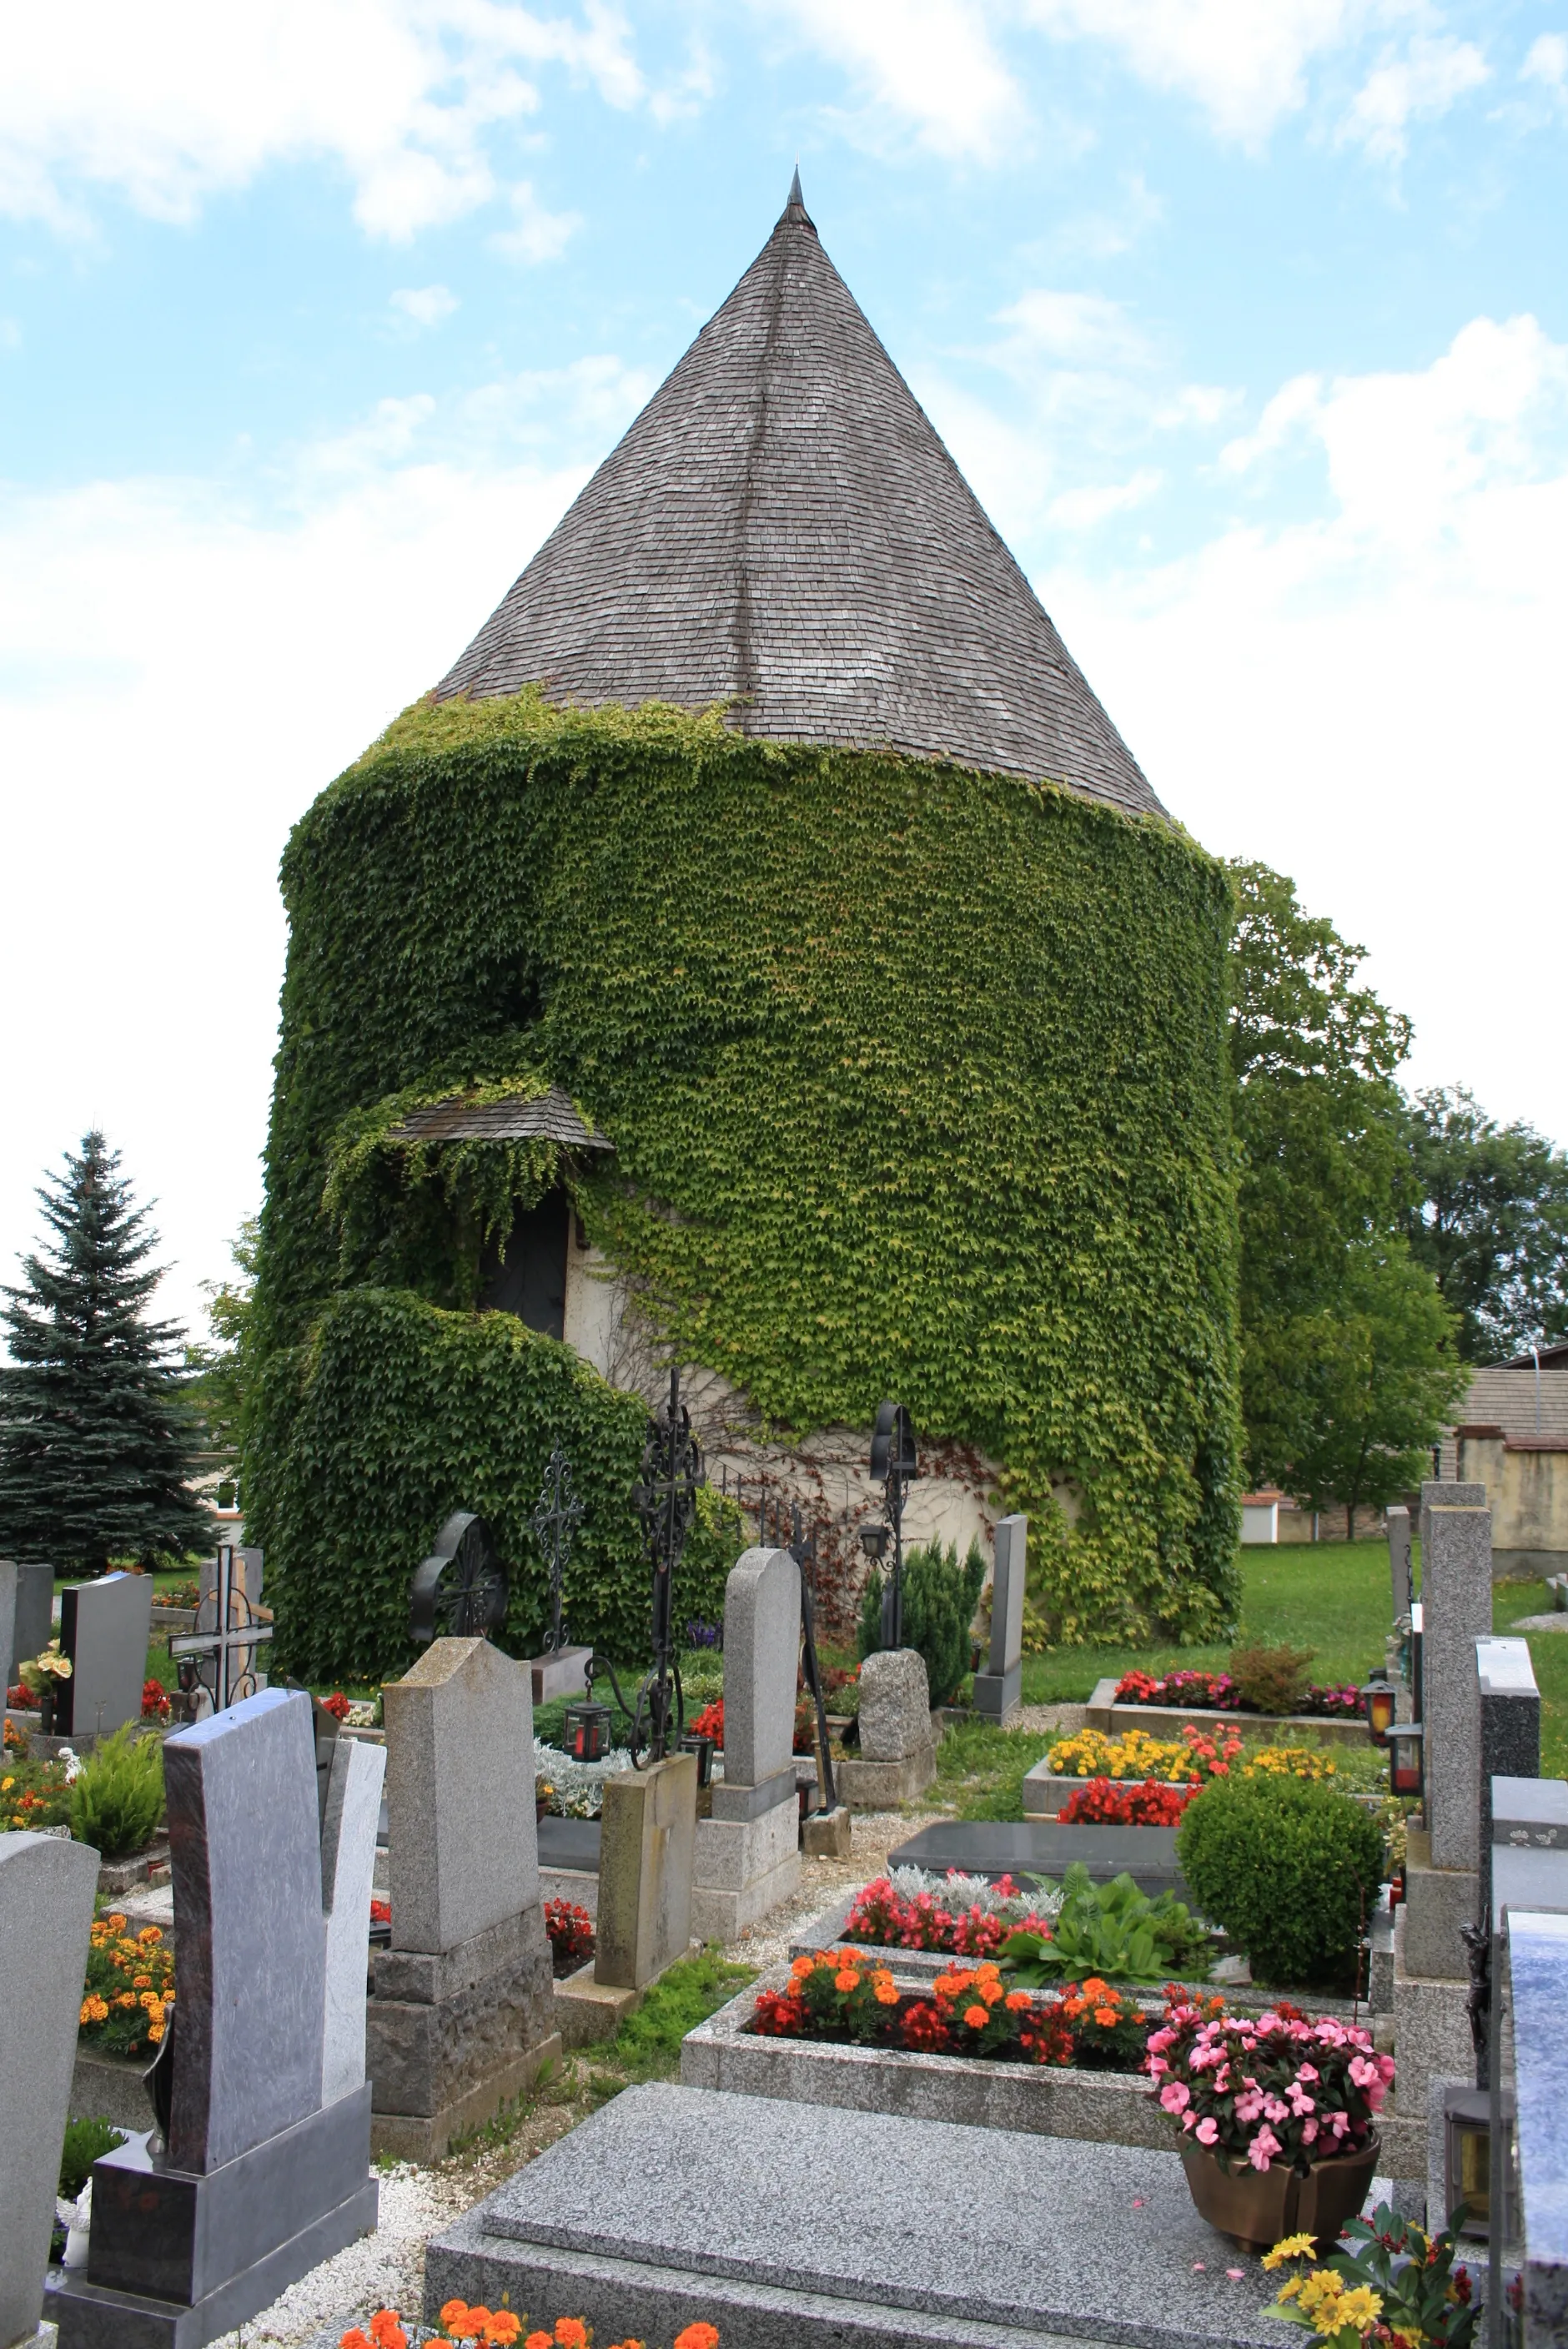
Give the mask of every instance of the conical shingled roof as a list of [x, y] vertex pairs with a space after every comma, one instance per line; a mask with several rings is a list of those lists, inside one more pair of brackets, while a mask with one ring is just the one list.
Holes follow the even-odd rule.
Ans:
[[538, 681], [552, 698], [592, 705], [659, 698], [694, 709], [736, 698], [726, 722], [748, 737], [895, 749], [1065, 784], [1135, 812], [1161, 805], [1022, 574], [822, 248], [800, 199], [798, 174], [785, 212], [758, 257], [582, 492], [437, 692], [490, 697]]

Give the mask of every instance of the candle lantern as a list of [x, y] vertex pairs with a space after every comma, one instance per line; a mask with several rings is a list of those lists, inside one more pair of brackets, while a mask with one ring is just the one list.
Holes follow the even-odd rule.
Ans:
[[565, 1708], [563, 1726], [566, 1752], [575, 1760], [590, 1764], [603, 1759], [608, 1749], [608, 1734], [612, 1716], [610, 1706], [590, 1699], [570, 1704]]

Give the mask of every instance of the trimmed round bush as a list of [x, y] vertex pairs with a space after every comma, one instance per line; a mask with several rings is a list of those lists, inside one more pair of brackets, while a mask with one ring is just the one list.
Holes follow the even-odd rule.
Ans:
[[[975, 1541], [961, 1562], [954, 1546], [934, 1545], [912, 1548], [904, 1557], [903, 1585], [903, 1644], [918, 1651], [925, 1661], [932, 1705], [950, 1704], [970, 1664], [972, 1622], [985, 1578], [985, 1558]], [[861, 1661], [882, 1647], [881, 1617], [882, 1592], [891, 1570], [869, 1576], [862, 1592], [857, 1645]]]
[[1364, 1917], [1370, 1914], [1383, 1873], [1383, 1837], [1377, 1823], [1363, 1806], [1328, 1784], [1285, 1777], [1217, 1779], [1188, 1807], [1177, 1835], [1179, 1862], [1197, 1909], [1248, 1954], [1255, 1979], [1273, 1984], [1327, 1985], [1353, 1970]]

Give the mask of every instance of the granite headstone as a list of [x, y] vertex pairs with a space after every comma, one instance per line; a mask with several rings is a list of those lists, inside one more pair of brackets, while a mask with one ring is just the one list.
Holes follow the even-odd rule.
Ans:
[[1479, 1916], [1485, 1918], [1491, 1910], [1494, 1780], [1511, 1782], [1537, 1779], [1540, 1774], [1541, 1699], [1534, 1677], [1528, 1641], [1522, 1639], [1490, 1637], [1476, 1640], [1475, 1650], [1480, 1701], [1480, 1774], [1479, 1784], [1480, 1896]]
[[68, 1839], [32, 1833], [0, 1834], [0, 1945], [6, 1952], [5, 1996], [0, 2002], [0, 2107], [6, 2116], [0, 2137], [0, 2349], [33, 2335], [38, 2324], [55, 2207], [56, 2184], [71, 2093], [78, 2018], [98, 1868], [98, 1854]]
[[321, 2102], [325, 2106], [360, 2087], [366, 2075], [366, 1938], [386, 1760], [386, 1746], [342, 1736], [331, 1747], [321, 1843], [321, 1891], [325, 1930], [324, 2036]]
[[1426, 1726], [1424, 1760], [1432, 1865], [1471, 1871], [1479, 1867], [1480, 1692], [1475, 1666], [1475, 1640], [1491, 1633], [1491, 1519], [1482, 1486], [1429, 1484], [1422, 1487], [1423, 1705]]
[[986, 1671], [974, 1675], [973, 1703], [976, 1714], [1006, 1724], [1018, 1708], [1021, 1687], [1022, 1631], [1026, 1568], [1027, 1517], [1016, 1512], [1001, 1519], [995, 1527], [994, 1576], [991, 1598], [991, 1631]]
[[689, 1929], [706, 1940], [731, 1940], [799, 1888], [799, 1803], [792, 1752], [800, 1646], [801, 1584], [799, 1567], [788, 1549], [754, 1547], [745, 1552], [727, 1578], [724, 1617], [724, 1761], [722, 1780], [712, 1787], [710, 1817], [696, 1821]]
[[56, 1722], [57, 1734], [77, 1737], [106, 1735], [139, 1718], [150, 1639], [153, 1581], [150, 1575], [115, 1571], [93, 1580], [67, 1585], [62, 1593], [61, 1647], [74, 1667], [70, 1678], [57, 1682]]
[[0, 1560], [0, 1691], [7, 1690], [16, 1682], [18, 1666], [40, 1655], [54, 1635], [52, 1618], [54, 1578], [52, 1567], [46, 1563]]
[[696, 1758], [683, 1753], [640, 1771], [617, 1773], [604, 1784], [594, 1968], [595, 1983], [613, 1989], [641, 1989], [689, 1951], [696, 1835]]

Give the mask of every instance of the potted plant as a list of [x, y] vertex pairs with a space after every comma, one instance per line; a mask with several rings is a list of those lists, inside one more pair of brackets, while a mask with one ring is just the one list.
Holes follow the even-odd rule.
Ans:
[[1393, 2060], [1374, 2051], [1368, 2033], [1327, 2017], [1314, 2021], [1284, 2001], [1263, 2015], [1227, 2016], [1222, 2000], [1172, 2000], [1161, 2027], [1150, 2035], [1146, 2063], [1161, 2105], [1181, 2133], [1181, 2152], [1193, 2201], [1208, 2222], [1248, 2248], [1264, 2249], [1284, 2238], [1301, 2235], [1331, 2248], [1345, 2223], [1359, 2211], [1375, 2173], [1378, 2143], [1374, 2124], [1394, 2075]]
[[1319, 2268], [1311, 2268], [1312, 2240], [1303, 2234], [1279, 2241], [1263, 2261], [1265, 2270], [1294, 2269], [1267, 2313], [1305, 2328], [1334, 2349], [1352, 2349], [1364, 2341], [1422, 2344], [1425, 2349], [1470, 2349], [1482, 2305], [1467, 2266], [1455, 2263], [1457, 2229], [1464, 2219], [1463, 2206], [1452, 2214], [1448, 2230], [1431, 2235], [1379, 2203], [1370, 2222], [1354, 2217], [1343, 2230], [1353, 2249], [1332, 2252]]

